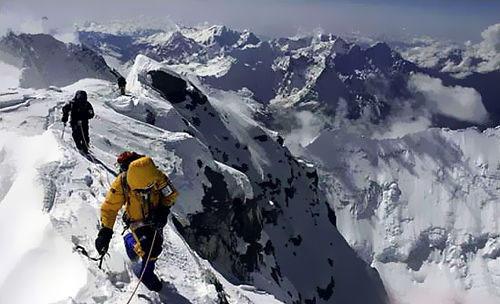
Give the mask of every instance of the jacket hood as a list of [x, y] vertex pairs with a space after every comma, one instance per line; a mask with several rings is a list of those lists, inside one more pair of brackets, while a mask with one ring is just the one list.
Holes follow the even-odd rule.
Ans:
[[142, 157], [132, 162], [131, 162], [127, 171], [127, 182], [131, 190], [141, 189], [145, 189], [152, 186], [157, 184], [161, 179], [162, 175], [155, 165], [153, 161], [150, 157]]
[[75, 93], [74, 101], [79, 102], [86, 102], [87, 100], [87, 93], [84, 91], [80, 90]]

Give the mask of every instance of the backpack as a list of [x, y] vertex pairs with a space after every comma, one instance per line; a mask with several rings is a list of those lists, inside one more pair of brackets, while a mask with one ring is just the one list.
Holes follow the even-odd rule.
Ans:
[[[129, 205], [129, 189], [126, 178], [126, 173], [130, 164], [134, 161], [144, 156], [137, 153], [133, 151], [125, 151], [120, 154], [117, 158], [117, 166], [119, 167], [120, 173], [119, 175], [121, 179], [122, 192], [123, 192], [126, 201], [126, 205]], [[130, 223], [130, 219], [128, 217], [126, 212], [124, 212], [122, 218], [122, 219], [125, 224], [125, 230], [129, 228]]]
[[141, 155], [133, 151], [126, 151], [122, 153], [117, 157], [117, 164], [120, 170], [120, 172], [125, 172], [127, 171], [130, 164], [132, 162], [144, 156], [145, 155]]

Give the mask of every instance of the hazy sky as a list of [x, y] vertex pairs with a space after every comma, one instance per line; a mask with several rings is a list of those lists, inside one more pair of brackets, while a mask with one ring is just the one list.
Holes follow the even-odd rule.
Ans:
[[0, 28], [27, 29], [38, 26], [43, 16], [47, 16], [52, 27], [69, 28], [75, 23], [90, 20], [97, 21], [128, 18], [140, 16], [166, 18], [185, 24], [196, 24], [205, 22], [228, 25], [238, 29], [246, 28], [258, 33], [271, 36], [290, 36], [302, 31], [309, 31], [320, 28], [327, 32], [342, 34], [357, 32], [363, 35], [383, 35], [389, 37], [424, 35], [450, 39], [461, 42], [467, 40], [479, 41], [481, 31], [488, 26], [500, 22], [500, 0], [0, 0]]

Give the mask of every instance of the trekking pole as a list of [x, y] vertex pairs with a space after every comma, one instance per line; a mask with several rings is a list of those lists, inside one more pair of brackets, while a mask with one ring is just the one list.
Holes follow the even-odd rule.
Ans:
[[63, 125], [63, 127], [61, 139], [64, 140], [64, 136], [66, 124], [65, 122]]
[[[87, 150], [88, 153], [89, 151], [89, 146], [86, 139], [85, 140], [85, 135], [82, 124], [78, 124], [82, 138], [85, 146]], [[91, 156], [89, 152], [90, 157], [94, 160], [93, 161], [95, 160], [92, 155]]]
[[102, 264], [106, 253], [105, 253], [101, 255], [99, 259], [99, 263], [98, 268], [101, 269], [102, 269]]
[[139, 278], [139, 280], [130, 297], [126, 304], [130, 304], [131, 301], [137, 290], [139, 286], [142, 281], [144, 274], [149, 262], [152, 252], [153, 247], [154, 245], [158, 230], [156, 228], [154, 233], [153, 238], [151, 245], [144, 268], [142, 271], [141, 275]]

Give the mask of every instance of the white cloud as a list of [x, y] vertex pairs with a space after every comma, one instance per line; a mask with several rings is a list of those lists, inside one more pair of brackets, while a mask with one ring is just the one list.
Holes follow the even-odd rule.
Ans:
[[[483, 39], [480, 43], [474, 44], [469, 42], [465, 44], [465, 50], [462, 62], [457, 65], [451, 63], [444, 67], [443, 71], [448, 72], [456, 73], [463, 76], [467, 75], [471, 72], [476, 72], [485, 73], [500, 69], [500, 22], [489, 27], [480, 34]], [[477, 65], [477, 59], [483, 60]]]
[[475, 89], [457, 86], [449, 87], [444, 86], [441, 80], [422, 74], [415, 74], [410, 77], [409, 84], [410, 89], [417, 93], [421, 93], [425, 98], [428, 107], [432, 111], [461, 120], [478, 123], [484, 123], [488, 118], [488, 114], [482, 102], [481, 95]]
[[495, 70], [500, 69], [500, 23], [498, 23], [489, 27], [481, 34], [483, 41], [474, 47], [476, 56], [485, 60], [485, 62], [481, 63], [478, 67], [478, 71], [482, 72], [486, 72]]
[[[469, 41], [462, 45], [446, 41], [432, 39], [427, 37], [414, 39], [410, 42], [411, 47], [401, 49], [401, 54], [407, 59], [423, 67], [432, 68], [440, 68], [442, 72], [452, 73], [455, 77], [460, 78], [465, 77], [474, 72], [485, 73], [500, 69], [500, 23], [489, 26], [481, 34], [482, 40], [475, 44]], [[450, 59], [461, 53], [462, 55], [461, 61], [457, 62]]]
[[24, 33], [28, 33], [33, 34], [43, 33], [44, 31], [42, 23], [42, 20], [27, 19], [19, 25], [19, 30]]
[[479, 44], [482, 45], [482, 49], [489, 53], [498, 54], [500, 51], [500, 23], [495, 24], [489, 27], [484, 31], [483, 31], [481, 35], [483, 39], [483, 41]]
[[47, 28], [48, 24], [47, 20], [35, 16], [31, 14], [21, 14], [5, 8], [0, 6], [0, 36], [5, 34], [8, 31], [20, 32], [24, 33], [35, 34], [47, 32]]
[[394, 121], [388, 123], [388, 127], [381, 132], [383, 130], [378, 130], [373, 134], [372, 138], [379, 139], [393, 139], [400, 138], [406, 135], [418, 132], [423, 131], [431, 127], [432, 123], [428, 118], [424, 116], [419, 117], [408, 121], [402, 119], [400, 120], [394, 119]]
[[432, 68], [437, 67], [440, 61], [444, 60], [455, 50], [460, 48], [460, 46], [456, 44], [446, 41], [435, 40], [431, 38], [427, 37], [419, 37], [411, 40], [412, 47], [405, 49], [400, 50], [402, 55], [408, 60], [417, 64], [422, 67], [428, 68]]

